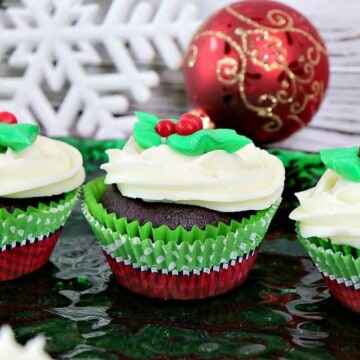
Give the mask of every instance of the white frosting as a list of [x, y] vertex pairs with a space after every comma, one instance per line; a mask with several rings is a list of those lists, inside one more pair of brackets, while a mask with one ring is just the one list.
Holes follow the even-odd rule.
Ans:
[[23, 347], [15, 341], [14, 335], [11, 329], [8, 325], [3, 325], [0, 330], [0, 356], [1, 360], [51, 360], [51, 358], [44, 350], [45, 342], [45, 338], [39, 335], [33, 339], [29, 340]]
[[291, 212], [290, 218], [299, 222], [301, 235], [306, 238], [314, 236], [321, 237], [326, 237], [335, 243], [340, 244], [346, 244], [360, 249], [360, 183], [349, 181], [344, 178], [328, 168], [325, 172], [315, 187], [309, 189], [295, 194], [301, 204]]
[[175, 151], [166, 145], [162, 145], [144, 150], [138, 147], [132, 136], [123, 149], [112, 149], [107, 151], [109, 162], [100, 167], [107, 172], [105, 183], [110, 184], [116, 184], [123, 195], [132, 198], [141, 198], [146, 201], [153, 201], [174, 202], [195, 205], [226, 212], [263, 209], [268, 207], [280, 198], [283, 190], [285, 173], [282, 162], [277, 158], [266, 151], [258, 148], [251, 143], [245, 146], [238, 151], [230, 154], [222, 150], [215, 150], [199, 156], [188, 156]]
[[85, 178], [85, 172], [83, 166], [83, 160], [79, 151], [75, 148], [63, 142], [41, 136], [38, 136], [34, 144], [21, 151], [16, 152], [8, 148], [4, 154], [0, 154], [0, 197], [21, 198], [44, 196], [51, 196], [67, 192], [76, 188], [82, 184]]

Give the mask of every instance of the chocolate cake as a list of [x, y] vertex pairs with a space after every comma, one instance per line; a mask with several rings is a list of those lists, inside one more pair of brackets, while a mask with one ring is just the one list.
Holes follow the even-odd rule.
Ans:
[[105, 209], [110, 213], [115, 213], [118, 218], [125, 217], [130, 221], [138, 220], [141, 225], [149, 221], [152, 222], [153, 227], [157, 227], [163, 225], [167, 225], [170, 229], [174, 229], [181, 224], [188, 231], [195, 225], [202, 229], [207, 225], [217, 226], [221, 222], [226, 224], [230, 224], [231, 220], [236, 220], [240, 221], [245, 217], [249, 217], [254, 211], [227, 213], [212, 210], [192, 205], [184, 205], [171, 203], [147, 202], [140, 199], [129, 198], [122, 195], [115, 184], [107, 188], [102, 197], [101, 201]]

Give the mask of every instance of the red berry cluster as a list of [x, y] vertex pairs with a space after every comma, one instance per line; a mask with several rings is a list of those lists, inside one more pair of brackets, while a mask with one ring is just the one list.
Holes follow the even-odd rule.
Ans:
[[176, 124], [170, 120], [166, 119], [163, 119], [159, 121], [155, 128], [156, 132], [162, 137], [166, 137], [172, 134], [176, 133], [180, 135], [189, 135], [199, 130], [203, 129], [203, 123], [200, 117], [194, 114], [190, 113], [185, 113], [179, 117], [179, 119]]
[[3, 111], [4, 112], [0, 112], [0, 122], [11, 124], [16, 124], [18, 122], [16, 116], [9, 112]]

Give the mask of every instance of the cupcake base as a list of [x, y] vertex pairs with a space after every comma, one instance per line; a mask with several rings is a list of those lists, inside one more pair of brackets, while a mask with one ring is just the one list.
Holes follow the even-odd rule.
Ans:
[[5, 281], [17, 278], [29, 273], [31, 273], [41, 268], [48, 260], [53, 250], [60, 235], [61, 231], [59, 230], [40, 240], [36, 239], [30, 242], [29, 240], [21, 243], [15, 243], [14, 246], [8, 245], [3, 248], [0, 253], [0, 281]]
[[110, 254], [104, 253], [109, 264], [119, 284], [131, 291], [135, 293], [154, 298], [164, 299], [183, 300], [201, 299], [215, 296], [226, 293], [240, 285], [244, 282], [253, 266], [259, 250], [255, 250], [236, 261], [234, 260], [227, 264], [207, 270], [204, 269], [192, 272], [170, 273], [163, 273], [160, 271], [142, 270], [134, 264], [126, 264], [122, 261], [117, 262]]
[[165, 225], [154, 227], [150, 221], [143, 223], [127, 219], [127, 217], [119, 217], [114, 213], [108, 213], [101, 201], [102, 196], [108, 187], [104, 182], [104, 176], [93, 180], [84, 186], [84, 198], [81, 209], [90, 226], [101, 245], [112, 271], [121, 285], [131, 291], [145, 296], [162, 299], [190, 300], [211, 297], [222, 294], [233, 289], [238, 286], [245, 280], [254, 264], [258, 250], [270, 223], [281, 201], [281, 198], [269, 207], [251, 214], [247, 213], [240, 221], [232, 220], [227, 224], [220, 222], [216, 225], [207, 225], [203, 230], [194, 225], [189, 231], [179, 224], [174, 230]]
[[81, 187], [55, 197], [51, 197], [47, 202], [40, 202], [37, 204], [32, 204], [34, 198], [26, 201], [26, 205], [20, 201], [15, 201], [15, 206], [20, 206], [9, 212], [7, 208], [0, 208], [0, 220], [1, 224], [0, 231], [0, 281], [11, 280], [27, 274], [36, 270], [43, 266], [49, 258], [59, 236], [73, 209], [77, 203], [81, 193]]
[[360, 288], [358, 289], [351, 285], [348, 286], [344, 283], [339, 283], [336, 279], [332, 279], [329, 277], [322, 274], [325, 281], [328, 287], [330, 292], [334, 297], [339, 302], [344, 306], [348, 308], [353, 311], [360, 313]]
[[340, 304], [355, 312], [360, 312], [360, 261], [359, 250], [347, 245], [343, 245], [333, 244], [329, 239], [316, 237], [306, 238], [302, 237], [297, 222], [296, 230], [300, 241], [309, 254], [312, 260], [322, 275], [333, 297], [338, 300]]

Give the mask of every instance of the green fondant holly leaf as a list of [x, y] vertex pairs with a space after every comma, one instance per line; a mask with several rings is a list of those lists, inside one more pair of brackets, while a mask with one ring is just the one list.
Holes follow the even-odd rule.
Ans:
[[153, 131], [155, 127], [160, 120], [160, 118], [155, 115], [149, 113], [143, 112], [135, 112], [135, 114], [140, 122], [146, 124], [147, 124], [152, 127]]
[[141, 148], [146, 149], [152, 146], [158, 146], [162, 144], [161, 136], [155, 131], [155, 125], [161, 120], [157, 116], [150, 114], [142, 112], [135, 112], [138, 119], [134, 126], [133, 133], [135, 139], [137, 143]]
[[39, 128], [37, 125], [20, 123], [14, 124], [4, 123], [0, 122], [0, 145], [2, 149], [10, 148], [14, 151], [20, 151], [33, 144], [37, 137], [39, 132]]
[[357, 145], [356, 147], [344, 148], [336, 148], [324, 149], [320, 150], [321, 159], [325, 165], [325, 166], [329, 168], [340, 175], [351, 181], [360, 182], [360, 165], [359, 148]]
[[183, 135], [173, 134], [168, 137], [166, 142], [172, 149], [187, 155], [199, 155], [216, 150], [224, 150], [229, 153], [235, 152], [247, 144], [251, 143], [250, 139], [244, 136], [237, 134], [234, 130], [226, 129], [205, 129], [194, 132], [192, 135]]
[[[244, 146], [252, 142], [249, 138], [238, 134], [234, 130], [226, 129], [203, 129], [195, 132], [189, 135], [184, 135], [174, 134], [167, 136], [165, 140], [156, 132], [155, 127], [161, 119], [154, 115], [143, 112], [137, 112], [135, 113], [138, 118], [138, 122], [134, 124], [133, 134], [136, 142], [141, 148], [145, 149], [163, 144], [164, 142], [175, 151], [188, 155], [200, 155], [215, 150], [224, 150], [230, 153], [237, 151]], [[169, 119], [176, 124], [177, 120]]]

